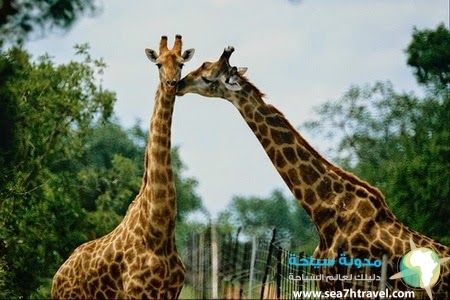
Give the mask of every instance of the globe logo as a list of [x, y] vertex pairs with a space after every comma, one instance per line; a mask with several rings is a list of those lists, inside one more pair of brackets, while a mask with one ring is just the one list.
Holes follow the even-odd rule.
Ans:
[[425, 289], [425, 288], [434, 286], [439, 279], [440, 271], [440, 264], [438, 255], [430, 249], [426, 248], [417, 248], [404, 255], [400, 263], [400, 271], [403, 275], [402, 280], [410, 286], [415, 288], [419, 287]]
[[417, 248], [417, 247], [411, 238], [410, 243], [411, 251], [402, 257], [399, 267], [400, 271], [389, 278], [392, 279], [396, 279], [401, 278], [408, 285], [414, 288], [420, 288], [425, 289], [430, 299], [433, 299], [432, 296], [431, 288], [438, 282], [440, 273], [440, 265], [450, 259], [450, 257], [443, 258], [439, 258], [437, 254], [432, 250], [428, 248]]

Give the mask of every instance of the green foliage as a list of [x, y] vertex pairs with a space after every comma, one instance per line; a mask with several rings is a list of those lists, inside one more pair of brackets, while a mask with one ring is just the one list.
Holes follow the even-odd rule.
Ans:
[[[80, 188], [81, 202], [84, 208], [88, 211], [88, 223], [92, 225], [91, 238], [97, 237], [109, 232], [120, 222], [132, 200], [138, 194], [142, 179], [145, 147], [148, 133], [140, 128], [138, 124], [129, 131], [125, 131], [117, 124], [113, 123], [97, 124], [92, 133], [85, 141], [85, 153], [83, 157], [83, 167], [78, 174]], [[177, 221], [180, 225], [190, 213], [198, 212], [206, 213], [201, 200], [195, 190], [198, 184], [196, 179], [183, 175], [186, 168], [180, 157], [179, 148], [175, 147], [171, 151], [178, 207]]]
[[414, 29], [413, 38], [406, 51], [408, 59], [407, 60], [408, 65], [414, 69], [414, 73], [419, 83], [427, 85], [432, 84], [441, 85], [444, 87], [448, 88], [450, 84], [450, 32], [443, 23], [434, 30], [420, 30]]
[[253, 197], [234, 197], [228, 208], [219, 215], [218, 224], [220, 224], [222, 232], [229, 233], [236, 231], [236, 228], [241, 227], [243, 232], [246, 236], [251, 236], [267, 234], [270, 238], [272, 228], [277, 228], [277, 239], [286, 247], [299, 250], [307, 251], [312, 253], [318, 242], [318, 238], [316, 230], [310, 218], [301, 207], [294, 199], [285, 197], [281, 191], [275, 190], [267, 198]]
[[[128, 206], [138, 193], [141, 181], [141, 174], [138, 167], [131, 159], [124, 157], [119, 154], [113, 154], [111, 167], [103, 169], [96, 169], [88, 167], [80, 171], [79, 176], [82, 185], [81, 199], [84, 204], [91, 208], [87, 220], [92, 227], [89, 238], [93, 239], [107, 234], [119, 224], [126, 212]], [[92, 194], [90, 198], [85, 194]]]
[[2, 203], [0, 210], [0, 255], [2, 263], [0, 275], [1, 298], [16, 296], [29, 297], [45, 277], [50, 277], [63, 257], [72, 250], [74, 244], [78, 244], [85, 240], [83, 220], [84, 213], [78, 201], [78, 195], [72, 171], [74, 162], [82, 151], [81, 138], [89, 133], [92, 122], [97, 119], [106, 119], [111, 115], [115, 95], [108, 91], [103, 91], [96, 81], [96, 76], [103, 71], [104, 62], [90, 58], [85, 45], [77, 47], [77, 55], [83, 60], [70, 62], [63, 65], [55, 65], [48, 56], [40, 57], [34, 62], [28, 53], [18, 48], [12, 49], [0, 55], [0, 112], [2, 138], [0, 144], [0, 196]]
[[15, 43], [20, 43], [27, 39], [33, 33], [37, 33], [40, 29], [41, 35], [45, 31], [49, 31], [53, 29], [69, 29], [81, 15], [88, 13], [96, 13], [99, 9], [98, 4], [92, 0], [42, 0], [38, 1], [32, 0], [2, 0], [0, 7], [0, 47], [5, 40]]
[[103, 71], [104, 63], [100, 60], [92, 60], [87, 51], [87, 46], [77, 46], [77, 54], [82, 61], [74, 61], [61, 65], [55, 65], [48, 56], [40, 57], [34, 62], [28, 53], [20, 49], [15, 48], [0, 54], [0, 102], [2, 138], [0, 144], [0, 196], [2, 203], [0, 210], [0, 256], [3, 263], [0, 275], [0, 286], [5, 286], [0, 293], [1, 298], [16, 296], [28, 297], [40, 284], [41, 280], [51, 275], [66, 254], [73, 250], [73, 245], [86, 241], [83, 219], [85, 214], [78, 201], [78, 192], [74, 180], [74, 172], [77, 168], [76, 162], [82, 150], [81, 139], [89, 133], [92, 122], [98, 119], [106, 119], [111, 115], [115, 95], [108, 91], [103, 91], [97, 83], [96, 77]]
[[[92, 134], [84, 139], [84, 154], [81, 161], [83, 166], [78, 175], [80, 190], [80, 200], [84, 209], [88, 210], [88, 222], [91, 227], [90, 238], [99, 237], [111, 231], [120, 222], [132, 200], [138, 194], [142, 179], [145, 148], [147, 141], [148, 131], [143, 130], [138, 123], [128, 132], [115, 123], [101, 123], [94, 126]], [[195, 190], [198, 183], [194, 178], [186, 177], [183, 173], [186, 168], [180, 157], [179, 148], [175, 147], [171, 152], [177, 198], [177, 220], [180, 225], [191, 212], [204, 211], [202, 202]]]
[[371, 86], [359, 87], [353, 86], [340, 100], [327, 102], [316, 110], [320, 120], [306, 123], [305, 127], [325, 136], [338, 141], [338, 146], [333, 156], [339, 164], [382, 190], [390, 207], [398, 218], [410, 227], [439, 240], [448, 242], [448, 216], [450, 212], [449, 198], [450, 159], [448, 116], [450, 98], [448, 94], [432, 95], [420, 99], [412, 95], [395, 93], [391, 84], [379, 82]]
[[327, 102], [317, 109], [318, 120], [305, 123], [305, 127], [337, 142], [338, 146], [333, 152], [334, 160], [343, 167], [352, 171], [383, 191], [387, 202], [396, 216], [408, 226], [444, 243], [450, 245], [449, 225], [450, 203], [450, 130], [449, 124], [450, 98], [449, 88], [450, 80], [450, 32], [441, 24], [436, 30], [414, 30], [412, 40], [407, 49], [408, 64], [413, 67], [418, 82], [425, 88], [425, 97], [420, 98], [411, 94], [399, 93], [394, 91], [392, 84], [379, 82], [362, 87], [353, 86], [340, 100]]
[[83, 208], [91, 212], [98, 209], [103, 210], [107, 208], [119, 216], [123, 216], [129, 204], [139, 189], [141, 183], [143, 154], [144, 150], [137, 146], [128, 132], [123, 129], [117, 124], [108, 122], [109, 123], [98, 123], [93, 127], [91, 135], [85, 137], [83, 141], [84, 147], [84, 151], [80, 163], [83, 167], [78, 174], [80, 189], [80, 198]]

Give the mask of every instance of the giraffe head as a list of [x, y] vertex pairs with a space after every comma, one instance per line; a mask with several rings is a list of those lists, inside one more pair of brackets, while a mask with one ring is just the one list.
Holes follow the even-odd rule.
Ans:
[[181, 35], [176, 35], [176, 36], [173, 48], [169, 50], [167, 46], [167, 36], [162, 36], [161, 39], [159, 49], [159, 54], [155, 51], [151, 49], [145, 49], [145, 52], [150, 61], [154, 62], [157, 66], [159, 70], [159, 75], [162, 88], [169, 94], [174, 94], [176, 90], [176, 85], [181, 77], [181, 71], [183, 64], [191, 59], [195, 51], [194, 49], [188, 49], [181, 55], [182, 45], [182, 39]]
[[243, 88], [240, 83], [244, 80], [241, 76], [246, 72], [247, 68], [239, 68], [230, 66], [229, 59], [234, 50], [230, 45], [229, 47], [225, 48], [219, 60], [215, 62], [204, 62], [198, 69], [191, 72], [178, 82], [177, 95], [181, 96], [187, 93], [195, 93], [203, 96], [210, 97], [226, 98], [227, 93], [232, 92], [239, 91]]

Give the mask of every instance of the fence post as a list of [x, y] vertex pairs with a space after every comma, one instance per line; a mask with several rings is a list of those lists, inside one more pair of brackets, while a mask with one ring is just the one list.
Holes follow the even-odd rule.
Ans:
[[250, 266], [249, 285], [249, 290], [248, 297], [249, 299], [253, 299], [252, 292], [253, 285], [254, 273], [256, 257], [256, 253], [257, 249], [256, 244], [256, 236], [253, 236], [252, 239], [252, 246], [251, 259]]
[[192, 234], [191, 247], [190, 253], [191, 257], [191, 269], [192, 275], [191, 282], [195, 294], [198, 298], [198, 292], [197, 288], [198, 284], [199, 269], [198, 250], [198, 234], [197, 234], [193, 232]]
[[388, 261], [387, 256], [385, 253], [382, 257], [381, 275], [380, 282], [379, 290], [383, 292], [386, 288], [387, 274], [387, 269]]
[[261, 290], [260, 300], [262, 300], [264, 296], [265, 286], [267, 281], [268, 273], [269, 273], [271, 260], [273, 249], [274, 244], [276, 236], [276, 228], [274, 228], [272, 238], [269, 247], [268, 253], [266, 266], [263, 278]]
[[212, 292], [212, 299], [218, 299], [218, 249], [217, 240], [216, 223], [212, 221], [211, 226], [211, 270], [212, 268], [211, 273], [212, 280], [211, 278]]
[[242, 229], [243, 228], [239, 227], [236, 234], [234, 249], [232, 256], [231, 263], [231, 270], [230, 283], [231, 287], [230, 294], [231, 292], [231, 297], [234, 297], [236, 291], [235, 289], [236, 287], [235, 280], [237, 272], [237, 265], [239, 249], [239, 236]]
[[248, 265], [250, 253], [250, 245], [247, 241], [243, 246], [242, 260], [241, 267], [239, 273], [239, 279], [240, 277], [239, 284], [239, 299], [243, 299], [244, 288], [245, 280], [244, 274], [247, 269], [248, 271]]
[[204, 234], [200, 234], [199, 237], [198, 259], [199, 264], [198, 269], [199, 273], [198, 274], [198, 283], [201, 287], [200, 292], [201, 299], [205, 299], [205, 287], [203, 286], [204, 282], [203, 278], [204, 276], [204, 264], [203, 266], [204, 258]]
[[276, 251], [277, 251], [276, 255], [277, 261], [277, 273], [276, 277], [277, 295], [277, 300], [281, 298], [281, 289], [282, 269], [282, 265], [281, 261], [282, 257], [282, 251], [280, 248], [276, 247]]
[[[186, 268], [186, 273], [189, 274], [193, 274], [192, 265], [193, 267], [193, 258], [194, 256], [192, 252], [193, 252], [193, 239], [194, 233], [192, 233], [188, 239], [187, 245], [188, 243], [187, 252], [187, 259], [186, 257], [187, 262], [185, 266]], [[192, 282], [192, 278], [186, 278], [186, 283], [193, 285]]]
[[[305, 274], [306, 276], [306, 266], [297, 266], [298, 270], [297, 271], [297, 275], [301, 277], [302, 277], [302, 274]], [[303, 284], [303, 280], [299, 281], [297, 281], [297, 287], [298, 291], [303, 291], [304, 289]], [[305, 254], [303, 251], [299, 253], [299, 257], [303, 258], [304, 256], [305, 258]]]

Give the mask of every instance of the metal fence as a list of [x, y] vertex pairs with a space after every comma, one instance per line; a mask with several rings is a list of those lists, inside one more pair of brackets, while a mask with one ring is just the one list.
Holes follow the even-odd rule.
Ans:
[[[265, 237], [254, 237], [249, 241], [243, 242], [239, 240], [240, 230], [238, 230], [234, 236], [218, 233], [213, 223], [204, 233], [194, 234], [190, 237], [186, 253], [183, 254], [187, 272], [186, 285], [190, 290], [193, 298], [198, 299], [302, 299], [301, 291], [315, 291], [319, 289], [318, 283], [325, 280], [322, 269], [309, 266], [294, 265], [289, 263], [289, 258], [294, 255], [298, 258], [311, 258], [303, 253], [293, 253], [281, 247], [277, 241], [276, 229], [273, 230], [271, 238]], [[383, 290], [390, 287], [385, 286], [383, 278], [387, 265], [385, 261], [380, 268], [359, 268], [357, 273], [366, 278], [375, 278], [379, 280], [362, 280], [355, 287], [355, 280], [351, 282], [353, 288], [357, 287], [366, 290]], [[342, 268], [338, 270], [340, 274], [350, 274], [356, 270], [352, 268]], [[313, 297], [304, 297], [310, 299]]]

